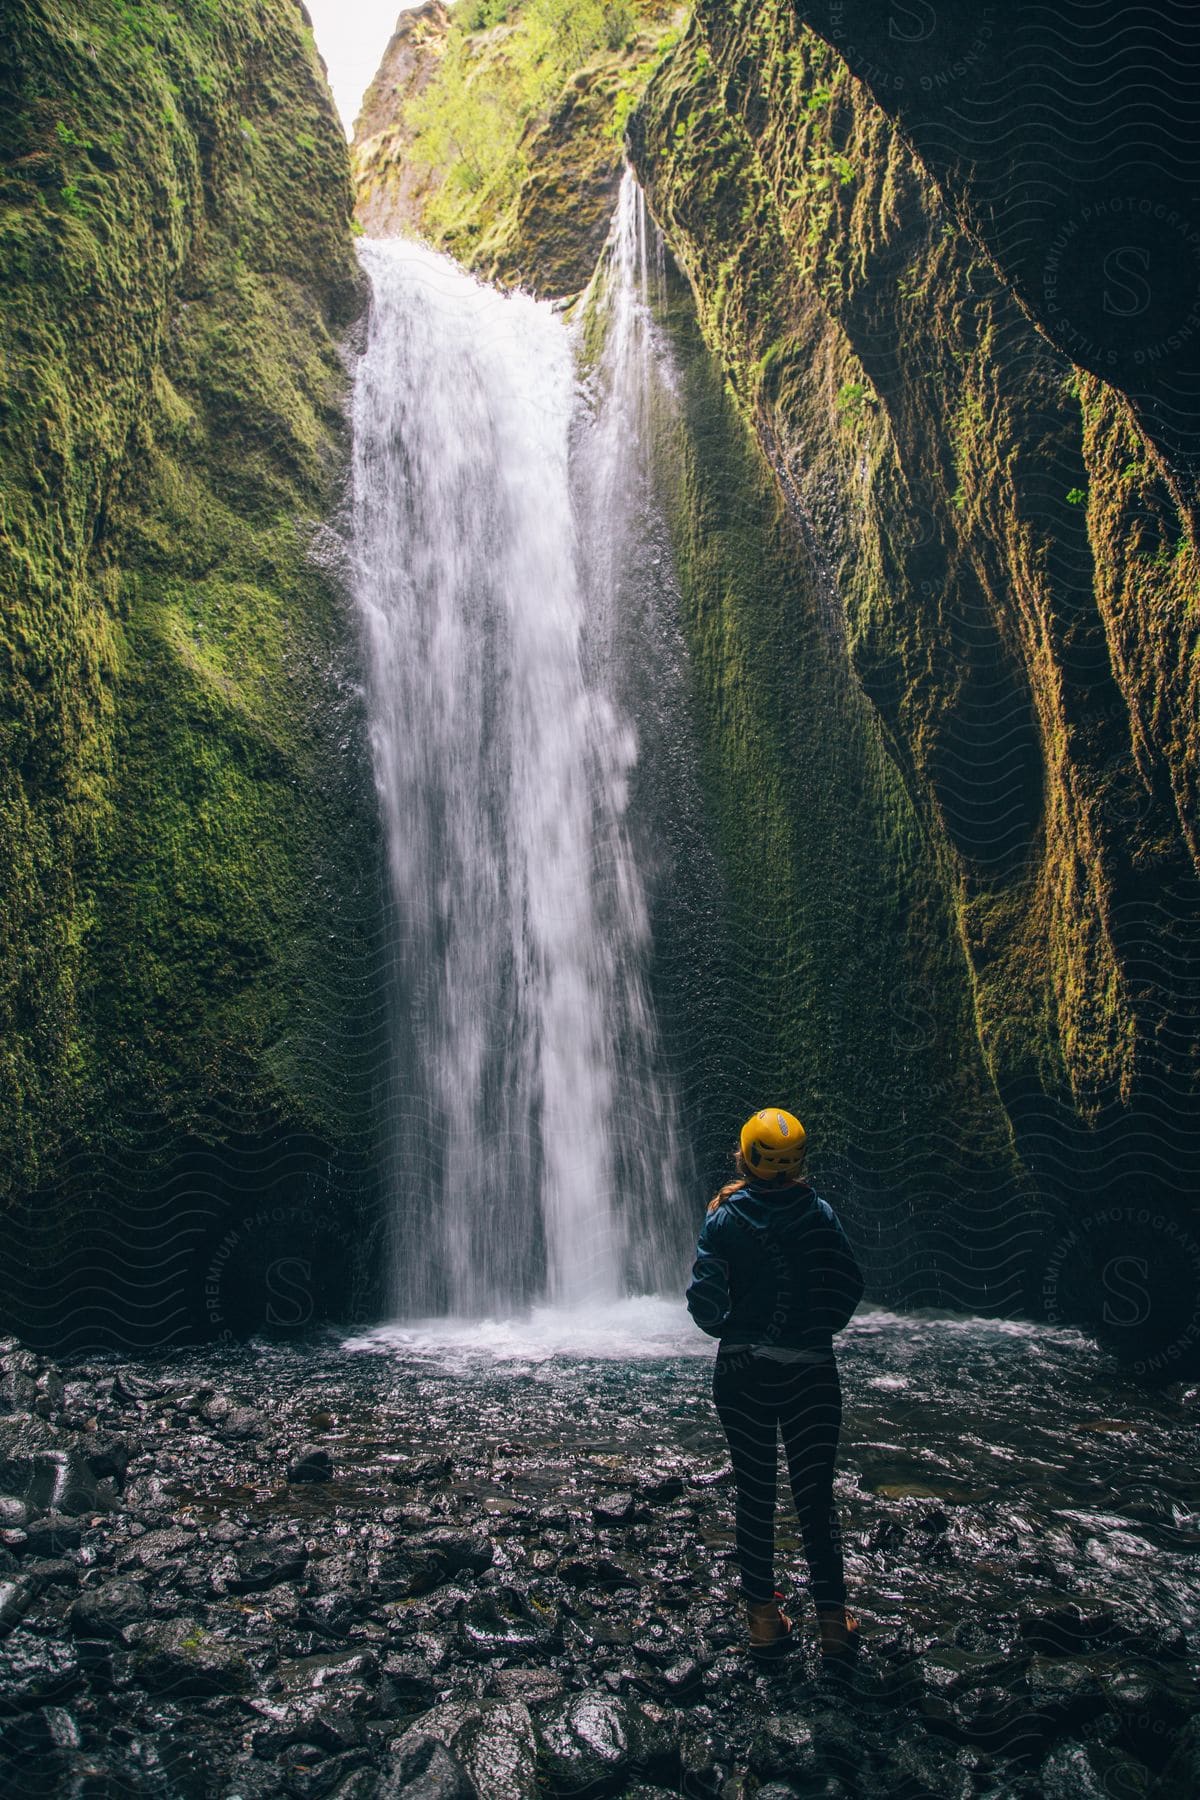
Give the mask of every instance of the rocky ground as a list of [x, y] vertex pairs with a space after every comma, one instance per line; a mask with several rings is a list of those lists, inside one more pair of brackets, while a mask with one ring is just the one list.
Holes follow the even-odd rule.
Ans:
[[[1122, 1388], [1125, 1418], [1077, 1419], [1070, 1462], [1027, 1437], [1017, 1453], [1000, 1418], [957, 1427], [959, 1464], [945, 1454], [941, 1484], [902, 1450], [912, 1432], [901, 1356], [867, 1334], [843, 1356], [849, 1411], [840, 1483], [852, 1595], [867, 1641], [853, 1674], [823, 1673], [803, 1593], [795, 1599], [805, 1641], [766, 1672], [745, 1657], [731, 1556], [729, 1480], [699, 1358], [490, 1369], [423, 1357], [350, 1355], [338, 1345], [256, 1346], [63, 1366], [0, 1342], [0, 1787], [2, 1795], [294, 1796], [296, 1800], [515, 1800], [534, 1795], [785, 1799], [789, 1796], [1094, 1796], [1190, 1800], [1200, 1789], [1200, 1642], [1194, 1629], [1196, 1536], [1172, 1500], [1175, 1537], [1162, 1537], [1164, 1510], [1138, 1466], [1160, 1469], [1165, 1492], [1185, 1483], [1194, 1392], [1142, 1399]], [[1011, 1459], [1010, 1482], [978, 1483], [986, 1456]], [[1116, 1522], [1098, 1527], [1094, 1493], [1107, 1484]], [[783, 1535], [780, 1575], [796, 1569], [795, 1541]], [[1029, 1384], [1005, 1418], [1039, 1403]], [[1045, 1368], [1037, 1379], [1061, 1388], [1062, 1369]], [[952, 1356], [970, 1386], [971, 1367], [960, 1346]], [[1028, 1483], [1047, 1470], [1041, 1503]]]

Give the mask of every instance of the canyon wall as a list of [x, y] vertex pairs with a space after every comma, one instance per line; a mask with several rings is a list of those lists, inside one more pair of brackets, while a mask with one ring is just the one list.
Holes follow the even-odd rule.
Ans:
[[373, 789], [359, 712], [356, 640], [329, 521], [341, 502], [347, 450], [345, 336], [364, 300], [351, 246], [347, 152], [305, 17], [292, 0], [177, 5], [19, 0], [1, 23], [3, 246], [0, 578], [4, 591], [0, 822], [5, 848], [0, 918], [0, 1171], [5, 1209], [5, 1322], [29, 1336], [155, 1340], [262, 1324], [263, 1271], [275, 1261], [279, 1317], [347, 1303], [341, 1245], [370, 1161], [369, 1044], [380, 893]]

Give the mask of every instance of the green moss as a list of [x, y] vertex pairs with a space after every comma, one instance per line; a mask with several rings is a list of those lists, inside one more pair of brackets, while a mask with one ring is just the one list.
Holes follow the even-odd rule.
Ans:
[[[827, 1180], [849, 1163], [861, 1188], [893, 1192], [906, 1156], [896, 1122], [915, 1139], [934, 1135], [949, 1113], [961, 1133], [958, 1151], [970, 1168], [1012, 1171], [1010, 1138], [974, 1047], [968, 994], [954, 982], [952, 917], [929, 874], [919, 819], [841, 653], [821, 579], [745, 420], [739, 415], [696, 328], [688, 297], [677, 287], [667, 318], [681, 375], [675, 401], [664, 405], [658, 440], [659, 480], [672, 530], [693, 672], [703, 785], [719, 865], [727, 878], [725, 971], [730, 1035], [714, 1112], [722, 1147], [755, 1095], [791, 1096], [803, 1110]], [[910, 1060], [909, 1022], [929, 1012], [933, 1004], [917, 1082]]]
[[[415, 230], [490, 279], [554, 294], [576, 293], [586, 285], [607, 231], [623, 158], [622, 138], [630, 112], [663, 57], [678, 40], [677, 10], [662, 0], [607, 5], [598, 0], [518, 0], [495, 19], [487, 7], [455, 8], [448, 32], [438, 36], [426, 22], [400, 23], [388, 55], [405, 75], [391, 77], [387, 59], [367, 102], [353, 154], [360, 215], [368, 231]], [[383, 97], [402, 87], [398, 103]]]
[[345, 146], [309, 36], [286, 0], [231, 0], [229, 5], [33, 0], [5, 11], [1, 210], [0, 576], [5, 596], [0, 822], [8, 853], [0, 909], [1, 1164], [10, 1196], [56, 1180], [66, 1156], [156, 1142], [155, 1156], [195, 1131], [215, 1142], [241, 1118], [347, 1145], [365, 1130], [358, 1058], [334, 1001], [373, 928], [375, 897], [358, 887], [375, 851], [369, 776], [353, 694], [353, 636], [343, 596], [309, 557], [315, 528], [336, 504], [344, 461], [342, 333], [361, 302], [348, 231], [350, 200]]
[[[1196, 558], [1188, 512], [1119, 400], [1049, 349], [949, 213], [936, 184], [834, 51], [769, 0], [731, 8], [700, 0], [688, 34], [654, 77], [631, 128], [639, 174], [695, 294], [701, 328], [792, 509], [829, 592], [830, 621], [917, 817], [926, 848], [915, 864], [947, 909], [953, 946], [936, 979], [943, 1030], [955, 1038], [983, 1113], [993, 1083], [1028, 1154], [1057, 1143], [1062, 1166], [1081, 1154], [1081, 1124], [1164, 1134], [1195, 1100], [1180, 996], [1134, 974], [1148, 953], [1169, 968], [1194, 910]], [[1151, 922], [1144, 910], [1145, 882], [1156, 878], [1171, 893]], [[744, 721], [721, 752], [732, 761], [745, 739]], [[881, 865], [862, 871], [866, 895], [885, 877]], [[1136, 947], [1120, 920], [1142, 921]]]

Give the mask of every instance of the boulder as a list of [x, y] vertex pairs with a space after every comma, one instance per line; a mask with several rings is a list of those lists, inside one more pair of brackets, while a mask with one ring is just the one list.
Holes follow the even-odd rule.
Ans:
[[557, 1608], [531, 1599], [514, 1587], [501, 1585], [475, 1594], [465, 1603], [458, 1621], [458, 1635], [462, 1650], [471, 1657], [485, 1659], [493, 1655], [521, 1656], [537, 1651], [546, 1652], [561, 1645], [561, 1619]]
[[0, 1689], [5, 1704], [21, 1708], [58, 1703], [78, 1686], [82, 1678], [79, 1660], [72, 1646], [56, 1638], [43, 1636], [24, 1626], [17, 1626], [5, 1640], [3, 1655], [3, 1678]]
[[97, 1491], [97, 1478], [89, 1462], [84, 1434], [63, 1433], [40, 1419], [19, 1419], [0, 1425], [0, 1493], [22, 1500], [32, 1513], [60, 1512], [72, 1515], [108, 1506], [108, 1498]]
[[29, 1519], [25, 1527], [28, 1553], [42, 1557], [55, 1557], [66, 1551], [77, 1549], [82, 1542], [83, 1528], [78, 1518], [57, 1510], [50, 1510], [38, 1517]]
[[559, 1699], [563, 1694], [565, 1685], [563, 1676], [553, 1669], [516, 1667], [495, 1669], [491, 1672], [488, 1682], [488, 1693], [502, 1699], [523, 1701], [528, 1706]]
[[69, 1617], [70, 1631], [79, 1638], [110, 1639], [126, 1644], [128, 1628], [147, 1620], [150, 1604], [141, 1586], [131, 1579], [118, 1577], [80, 1595], [72, 1605]]
[[[529, 1711], [521, 1701], [495, 1700], [481, 1702], [444, 1704], [420, 1716], [406, 1735], [416, 1740], [432, 1738], [443, 1744], [486, 1800], [537, 1800], [536, 1742]], [[396, 1747], [402, 1751], [405, 1738]]]
[[1149, 1800], [1193, 1800], [1200, 1791], [1200, 1711], [1192, 1715], [1179, 1733], [1170, 1755], [1157, 1780], [1149, 1790]]
[[404, 1735], [391, 1749], [388, 1761], [374, 1790], [375, 1800], [481, 1800], [480, 1791], [462, 1765], [437, 1738], [414, 1730]]
[[332, 1479], [334, 1471], [333, 1459], [328, 1449], [318, 1445], [308, 1445], [301, 1449], [288, 1468], [287, 1480], [293, 1484], [326, 1482]]
[[16, 1626], [32, 1604], [41, 1590], [41, 1583], [28, 1575], [0, 1579], [0, 1639]]
[[765, 1777], [786, 1777], [796, 1782], [820, 1779], [822, 1772], [822, 1763], [812, 1729], [807, 1719], [797, 1713], [770, 1715], [764, 1719], [751, 1743], [749, 1757], [752, 1766], [757, 1773]]
[[177, 1618], [154, 1620], [129, 1627], [126, 1634], [133, 1645], [132, 1672], [135, 1680], [153, 1693], [174, 1698], [199, 1697], [243, 1692], [250, 1684], [250, 1671], [240, 1651], [232, 1644], [187, 1619]]
[[678, 1764], [678, 1754], [670, 1731], [647, 1707], [596, 1688], [588, 1688], [555, 1704], [540, 1715], [536, 1727], [540, 1763], [553, 1792], [586, 1800], [594, 1796], [621, 1792], [628, 1782], [639, 1776], [670, 1779]]
[[328, 1692], [340, 1701], [342, 1694], [354, 1690], [355, 1694], [378, 1685], [379, 1663], [374, 1651], [349, 1649], [292, 1659], [282, 1663], [277, 1672], [277, 1684], [285, 1695], [293, 1696]]
[[494, 1544], [486, 1534], [468, 1532], [446, 1527], [439, 1527], [422, 1533], [413, 1541], [412, 1548], [421, 1551], [432, 1551], [441, 1558], [450, 1576], [467, 1570], [478, 1575], [492, 1566], [494, 1558]]
[[229, 1590], [236, 1593], [264, 1592], [282, 1582], [298, 1579], [305, 1569], [309, 1554], [300, 1542], [294, 1540], [277, 1543], [252, 1543], [236, 1550], [237, 1577], [228, 1582]]

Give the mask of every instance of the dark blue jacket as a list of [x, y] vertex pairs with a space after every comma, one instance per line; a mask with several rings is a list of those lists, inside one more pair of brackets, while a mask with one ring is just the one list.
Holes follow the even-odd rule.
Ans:
[[805, 1183], [778, 1189], [751, 1181], [707, 1214], [700, 1236], [686, 1304], [699, 1327], [728, 1346], [755, 1342], [832, 1352], [832, 1334], [844, 1328], [863, 1294], [864, 1282], [859, 1265], [832, 1208]]

